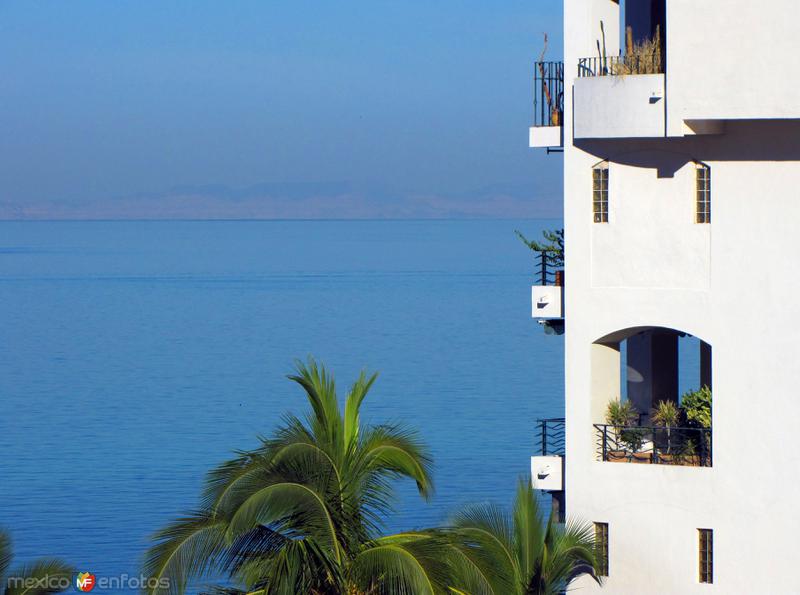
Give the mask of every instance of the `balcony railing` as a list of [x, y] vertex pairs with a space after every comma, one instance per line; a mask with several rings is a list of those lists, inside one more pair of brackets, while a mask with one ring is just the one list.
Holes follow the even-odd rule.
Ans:
[[563, 62], [536, 62], [534, 72], [534, 126], [561, 126], [563, 118], [564, 84], [564, 69]]
[[660, 74], [664, 72], [664, 63], [660, 51], [646, 54], [632, 54], [602, 57], [598, 56], [594, 57], [580, 58], [578, 62], [578, 77], [613, 76], [620, 76], [642, 74]]
[[541, 250], [535, 258], [536, 265], [535, 278], [538, 285], [543, 286], [551, 285], [554, 286], [563, 286], [564, 282], [563, 259], [562, 253], [557, 251]]
[[557, 251], [544, 250], [537, 253], [536, 260], [536, 271], [535, 278], [536, 284], [532, 286], [531, 296], [532, 302], [532, 317], [542, 324], [546, 333], [561, 335], [564, 331], [564, 312], [563, 308], [564, 296], [563, 287], [564, 283], [563, 252]]
[[537, 425], [538, 429], [537, 434], [537, 444], [538, 454], [546, 456], [551, 455], [557, 455], [564, 456], [565, 452], [565, 418], [549, 418], [547, 419], [537, 419]]
[[712, 467], [712, 430], [707, 428], [637, 426], [621, 427], [603, 424], [595, 424], [598, 457], [601, 461], [708, 467]]

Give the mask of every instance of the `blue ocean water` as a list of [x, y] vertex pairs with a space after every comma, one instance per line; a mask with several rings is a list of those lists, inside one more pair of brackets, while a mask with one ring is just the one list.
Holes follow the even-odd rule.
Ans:
[[268, 434], [285, 411], [301, 412], [306, 405], [298, 388], [286, 379], [295, 359], [313, 354], [333, 369], [343, 392], [362, 367], [381, 372], [365, 407], [368, 421], [403, 421], [417, 427], [435, 454], [436, 496], [424, 503], [404, 484], [389, 531], [438, 524], [459, 504], [480, 501], [510, 502], [516, 479], [528, 471], [537, 418], [563, 415], [563, 337], [546, 336], [530, 317], [531, 254], [512, 233], [517, 227], [532, 237], [560, 221], [485, 221], [58, 222], [0, 222], [0, 400], [4, 406], [0, 431], [0, 523], [12, 531], [18, 559], [55, 554], [99, 576], [137, 574], [150, 535], [167, 521], [195, 507], [205, 472], [237, 449], [253, 447], [259, 434]]

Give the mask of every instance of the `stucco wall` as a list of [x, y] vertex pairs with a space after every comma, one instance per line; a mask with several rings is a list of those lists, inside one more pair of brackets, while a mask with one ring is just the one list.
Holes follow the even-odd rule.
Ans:
[[[611, 162], [609, 166], [609, 223], [591, 225], [591, 282], [593, 287], [668, 288], [707, 289], [709, 285], [711, 225], [695, 225], [695, 185], [696, 167], [694, 162], [687, 163], [670, 177], [659, 178], [657, 167], [634, 166]], [[585, 185], [584, 195], [591, 196], [591, 179], [584, 175]], [[654, 162], [659, 163], [658, 155], [654, 154]]]
[[574, 138], [590, 138], [663, 137], [666, 133], [665, 126], [664, 75], [654, 74], [650, 75], [606, 76], [582, 77], [574, 80]]
[[[761, 160], [749, 148], [780, 139], [771, 128], [748, 122], [744, 131], [729, 130], [728, 135], [698, 141], [689, 153], [705, 159], [712, 171], [712, 225], [693, 224], [689, 162], [668, 178], [655, 175], [659, 165], [669, 171], [673, 153], [653, 151], [652, 147], [620, 140], [599, 154], [568, 147], [565, 156], [565, 215], [567, 244], [566, 335], [567, 453], [567, 514], [610, 524], [611, 573], [605, 590], [615, 593], [791, 593], [797, 584], [789, 569], [795, 556], [791, 545], [800, 521], [794, 510], [800, 495], [800, 456], [790, 446], [794, 430], [791, 420], [800, 418], [800, 400], [795, 397], [800, 371], [792, 355], [800, 338], [800, 306], [794, 298], [800, 290], [794, 257], [800, 253], [800, 237], [798, 233], [800, 162]], [[650, 325], [684, 330], [712, 344], [714, 351], [714, 465], [711, 469], [668, 467], [597, 462], [592, 425], [602, 407], [593, 401], [591, 343], [615, 330]], [[651, 168], [610, 163], [615, 178], [609, 196], [613, 216], [608, 224], [592, 223], [590, 180], [591, 165], [610, 152], [629, 162], [634, 154], [651, 163]], [[715, 584], [710, 586], [697, 583], [697, 528], [715, 529]], [[800, 126], [784, 132], [800, 139]]]
[[[603, 591], [582, 580], [583, 591], [622, 594], [797, 593], [795, 536], [800, 528], [796, 507], [800, 497], [800, 450], [793, 448], [794, 421], [800, 418], [800, 366], [795, 362], [800, 333], [800, 277], [795, 259], [800, 252], [800, 123], [793, 121], [727, 121], [723, 135], [650, 140], [572, 141], [572, 96], [566, 93], [564, 169], [566, 249], [566, 463], [567, 515], [609, 524], [610, 576]], [[597, 462], [591, 422], [602, 412], [592, 398], [593, 385], [608, 386], [618, 369], [605, 375], [592, 368], [593, 341], [619, 330], [639, 326], [662, 326], [688, 332], [713, 345], [714, 402], [713, 469]], [[782, 21], [794, 6], [781, 0], [768, 6], [739, 2], [669, 0], [671, 44], [683, 27], [684, 56], [669, 54], [671, 72], [724, 29], [718, 61], [748, 54], [792, 72], [782, 45], [792, 26]], [[734, 73], [706, 75], [698, 61], [688, 66], [694, 98], [686, 92], [684, 117], [707, 118], [704, 106], [717, 105], [724, 116], [757, 118], [799, 110], [795, 76], [786, 76], [770, 92], [784, 97], [772, 105], [749, 94], [737, 95], [744, 84]], [[597, 9], [596, 2], [565, 0], [565, 59], [568, 64], [585, 54], [587, 26]], [[712, 225], [693, 224], [692, 160], [709, 163], [712, 173]], [[592, 223], [591, 166], [603, 159], [611, 161], [610, 223]], [[697, 528], [714, 529], [714, 585], [697, 583]], [[777, 40], [746, 32], [761, 27], [757, 19], [769, 19]], [[668, 80], [667, 98], [673, 105], [675, 89]], [[612, 351], [606, 351], [611, 368], [619, 361]], [[679, 19], [695, 19], [691, 32]]]
[[739, 0], [667, 0], [667, 71], [668, 117], [671, 134], [682, 134], [681, 124], [683, 119], [733, 119], [800, 118], [800, 62], [797, 58], [800, 35], [800, 21], [797, 17], [798, 6], [796, 0], [772, 0], [768, 3]]

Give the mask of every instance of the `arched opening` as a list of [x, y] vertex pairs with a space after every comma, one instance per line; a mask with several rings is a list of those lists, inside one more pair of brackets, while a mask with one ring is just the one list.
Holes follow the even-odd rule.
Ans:
[[598, 454], [601, 460], [669, 464], [711, 465], [711, 394], [713, 378], [711, 344], [686, 332], [662, 327], [637, 327], [616, 332], [602, 338], [592, 344], [592, 415], [598, 437]]

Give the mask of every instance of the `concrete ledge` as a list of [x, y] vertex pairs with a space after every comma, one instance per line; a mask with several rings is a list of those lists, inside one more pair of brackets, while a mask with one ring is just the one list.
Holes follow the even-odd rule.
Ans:
[[555, 286], [551, 285], [545, 286], [534, 285], [531, 292], [532, 300], [532, 318], [537, 319], [562, 318], [563, 314], [563, 294], [561, 286]]
[[604, 138], [652, 138], [665, 136], [665, 74], [638, 75], [582, 77], [575, 80], [574, 87], [574, 138], [579, 139]]
[[563, 126], [538, 126], [529, 128], [529, 147], [536, 148], [559, 147], [563, 146]]
[[531, 471], [532, 487], [537, 490], [560, 491], [564, 489], [563, 476], [563, 472], [564, 460], [562, 456], [540, 456], [531, 456]]

